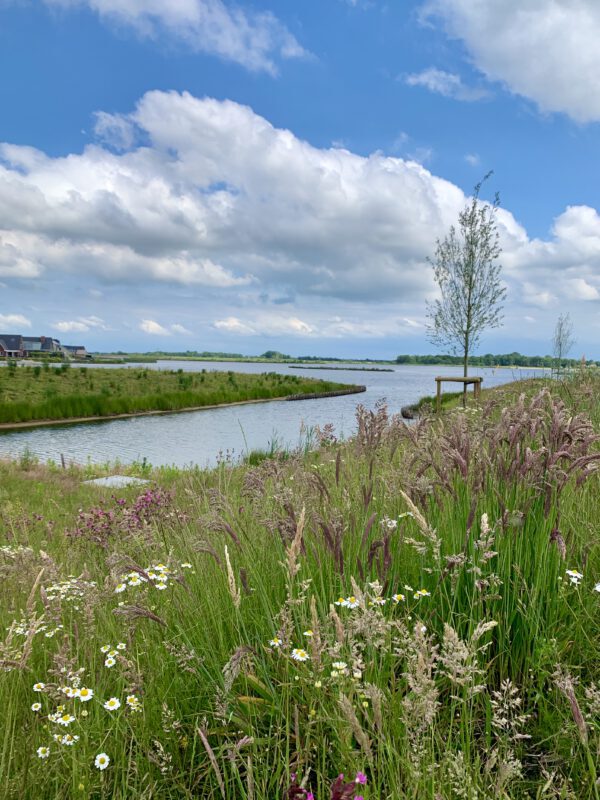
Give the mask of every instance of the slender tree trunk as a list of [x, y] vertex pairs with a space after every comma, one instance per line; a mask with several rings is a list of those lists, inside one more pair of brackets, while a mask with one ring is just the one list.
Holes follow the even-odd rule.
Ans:
[[[463, 375], [465, 378], [468, 377], [468, 368], [469, 346], [469, 337], [468, 332], [465, 338], [465, 347], [463, 361]], [[462, 400], [463, 408], [466, 408], [467, 398], [467, 386], [466, 382], [463, 386], [463, 398]]]

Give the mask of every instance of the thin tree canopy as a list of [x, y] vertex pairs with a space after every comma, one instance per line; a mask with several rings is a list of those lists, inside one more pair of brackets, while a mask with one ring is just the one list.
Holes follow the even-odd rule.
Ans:
[[439, 287], [441, 297], [428, 306], [428, 338], [437, 345], [449, 348], [451, 352], [463, 358], [464, 376], [468, 376], [468, 358], [476, 347], [484, 330], [499, 327], [502, 321], [502, 306], [506, 293], [501, 281], [501, 266], [498, 261], [501, 251], [496, 223], [496, 212], [499, 206], [499, 197], [497, 193], [492, 204], [481, 201], [479, 195], [483, 183], [493, 173], [489, 173], [475, 186], [473, 197], [460, 214], [457, 227], [453, 226], [442, 241], [438, 240], [435, 255], [430, 261], [433, 267], [435, 280]]

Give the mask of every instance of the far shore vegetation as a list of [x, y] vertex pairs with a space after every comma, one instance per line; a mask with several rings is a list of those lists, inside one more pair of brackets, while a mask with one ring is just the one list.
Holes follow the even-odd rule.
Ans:
[[[5, 541], [0, 548], [0, 700], [4, 733], [0, 745], [2, 800], [107, 800], [196, 798], [241, 800], [599, 800], [600, 704], [600, 541], [598, 523], [600, 479], [600, 377], [595, 370], [579, 370], [563, 380], [528, 379], [489, 390], [481, 400], [405, 425], [381, 404], [372, 411], [358, 405], [356, 436], [340, 442], [330, 427], [315, 431], [313, 447], [252, 454], [244, 465], [225, 457], [214, 470], [153, 468], [144, 462], [126, 467], [41, 465], [30, 455], [0, 463], [0, 494]], [[147, 485], [104, 489], [82, 481], [116, 471], [149, 479]], [[52, 379], [89, 381], [83, 373], [65, 371]], [[139, 370], [130, 370], [129, 381], [151, 381]]]
[[59, 420], [159, 411], [174, 411], [190, 408], [293, 396], [317, 396], [333, 392], [352, 390], [351, 386], [332, 382], [273, 373], [253, 374], [207, 371], [195, 372], [152, 370], [142, 368], [104, 369], [63, 365], [59, 367], [41, 366], [18, 367], [10, 364], [0, 371], [0, 423], [22, 423], [34, 421]]
[[[112, 353], [92, 353], [85, 363], [154, 363], [160, 360], [280, 364], [298, 365], [311, 364], [345, 364], [402, 365], [463, 366], [463, 357], [449, 354], [401, 354], [393, 359], [375, 358], [329, 357], [305, 355], [301, 356], [294, 356], [276, 351], [267, 351], [261, 355], [250, 356], [237, 353], [202, 351], [183, 351], [177, 352], [154, 351], [141, 353], [116, 352]], [[487, 353], [469, 356], [469, 365], [475, 367], [543, 368], [555, 369], [557, 364], [556, 355], [525, 355], [517, 352], [500, 354]], [[560, 360], [561, 368], [579, 367], [583, 361], [579, 358], [564, 358]], [[584, 362], [589, 366], [600, 366], [600, 361], [591, 359]]]

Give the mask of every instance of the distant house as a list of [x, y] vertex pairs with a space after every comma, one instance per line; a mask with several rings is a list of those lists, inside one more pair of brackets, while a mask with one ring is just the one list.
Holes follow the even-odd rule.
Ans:
[[4, 335], [0, 334], [0, 357], [9, 358], [21, 358], [24, 354], [23, 341], [22, 336], [18, 335], [10, 335], [12, 334]]
[[43, 336], [39, 337], [31, 337], [23, 337], [23, 347], [24, 355], [29, 356], [29, 357], [41, 354], [61, 353], [62, 349], [60, 341], [51, 337], [47, 337]]
[[55, 354], [63, 357], [78, 358], [91, 358], [84, 345], [62, 345], [59, 340], [51, 337], [41, 336], [37, 337], [8, 334], [4, 335], [0, 334], [0, 358], [32, 358]]
[[63, 345], [62, 348], [66, 353], [68, 355], [75, 358], [87, 358], [89, 355], [84, 345]]

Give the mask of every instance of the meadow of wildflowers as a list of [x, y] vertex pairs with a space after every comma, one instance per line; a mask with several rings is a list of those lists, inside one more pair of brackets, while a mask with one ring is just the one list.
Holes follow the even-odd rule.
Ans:
[[319, 449], [246, 465], [223, 463], [216, 470], [156, 470], [149, 490], [124, 489], [115, 494], [82, 484], [80, 470], [42, 467], [31, 461], [0, 464], [0, 649], [2, 721], [1, 798], [214, 798], [218, 800], [489, 800], [496, 798], [599, 800], [600, 708], [600, 380], [585, 375], [564, 384], [525, 383], [489, 393], [482, 408], [459, 409], [406, 426], [380, 406], [373, 412], [357, 409], [358, 431], [354, 440], [339, 444], [328, 430]]

